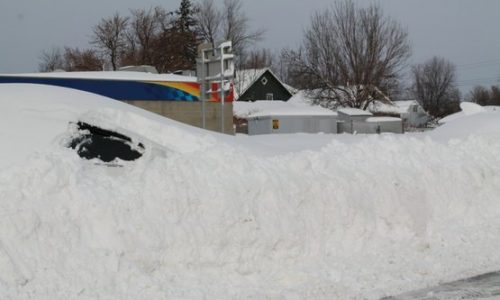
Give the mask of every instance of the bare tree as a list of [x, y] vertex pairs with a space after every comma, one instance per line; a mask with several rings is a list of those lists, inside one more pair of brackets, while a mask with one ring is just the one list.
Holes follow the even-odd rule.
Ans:
[[219, 36], [219, 31], [221, 27], [222, 18], [222, 14], [217, 8], [213, 0], [202, 0], [197, 6], [195, 17], [197, 21], [197, 27], [196, 29], [201, 39], [205, 42], [212, 44], [212, 48], [216, 46], [216, 42]]
[[98, 56], [95, 51], [91, 49], [81, 50], [77, 48], [73, 48], [65, 47], [64, 50], [57, 48], [52, 48], [49, 50], [42, 53], [39, 71], [42, 72], [50, 72], [58, 69], [68, 71], [96, 71], [102, 69], [102, 61]]
[[397, 84], [400, 72], [411, 54], [407, 31], [397, 22], [389, 17], [384, 15], [380, 6], [373, 4], [366, 8], [360, 7], [350, 0], [345, 0], [337, 3], [329, 9], [319, 11], [312, 16], [310, 27], [306, 29], [302, 47], [297, 50], [287, 50], [284, 56], [289, 67], [290, 76], [298, 88], [316, 89], [316, 97], [321, 104], [331, 108], [343, 106], [365, 109], [375, 99], [386, 98], [384, 94], [389, 94]]
[[470, 101], [476, 103], [480, 105], [488, 105], [490, 101], [490, 94], [487, 88], [486, 88], [482, 86], [475, 86], [470, 92], [467, 98]]
[[491, 105], [500, 106], [500, 88], [497, 86], [491, 86], [490, 99], [491, 99], [489, 105]]
[[222, 31], [222, 36], [227, 40], [232, 41], [233, 49], [234, 52], [237, 56], [236, 65], [240, 64], [245, 61], [246, 48], [250, 45], [261, 40], [263, 38], [265, 31], [264, 29], [260, 29], [253, 31], [249, 31], [249, 20], [243, 9], [243, 2], [240, 0], [224, 0]]
[[272, 53], [269, 49], [261, 49], [259, 50], [254, 50], [250, 51], [246, 57], [246, 61], [242, 63], [242, 68], [245, 69], [253, 69], [272, 68], [273, 66], [274, 61], [274, 57]]
[[66, 47], [64, 54], [64, 69], [67, 71], [97, 71], [102, 70], [103, 61], [99, 57], [95, 51], [91, 49], [81, 50], [77, 48], [70, 48]]
[[428, 113], [435, 117], [442, 117], [459, 110], [460, 94], [455, 85], [455, 66], [444, 58], [434, 57], [423, 64], [420, 64], [412, 67], [413, 81], [413, 91], [415, 96], [419, 102]]
[[54, 71], [58, 69], [64, 69], [64, 59], [63, 54], [60, 48], [58, 47], [53, 47], [49, 49], [42, 51], [42, 52], [39, 58], [40, 61], [38, 70], [41, 72], [50, 72]]
[[214, 0], [200, 0], [197, 6], [197, 11], [195, 18], [198, 24], [196, 29], [202, 41], [216, 46], [217, 39], [230, 40], [233, 46], [233, 51], [236, 55], [236, 68], [240, 69], [242, 65], [247, 59], [247, 53], [246, 49], [251, 45], [259, 41], [263, 38], [265, 32], [264, 28], [253, 31], [250, 30], [249, 19], [245, 13], [242, 0], [224, 0], [223, 5], [220, 9], [217, 8]]
[[99, 49], [103, 52], [104, 55], [108, 57], [113, 69], [116, 71], [120, 57], [124, 52], [126, 44], [126, 32], [128, 21], [128, 17], [122, 17], [117, 13], [110, 18], [102, 19], [93, 29], [93, 38], [91, 42]]
[[152, 53], [153, 51], [152, 46], [154, 38], [158, 35], [162, 27], [163, 20], [167, 14], [163, 8], [159, 7], [155, 7], [154, 9], [145, 10], [143, 9], [131, 10], [131, 18], [126, 35], [127, 41], [126, 53], [123, 61], [128, 64], [141, 65], [152, 65]]
[[485, 105], [500, 105], [500, 88], [497, 86], [491, 86], [490, 90], [482, 86], [475, 86], [472, 90], [467, 97], [467, 100], [484, 106]]

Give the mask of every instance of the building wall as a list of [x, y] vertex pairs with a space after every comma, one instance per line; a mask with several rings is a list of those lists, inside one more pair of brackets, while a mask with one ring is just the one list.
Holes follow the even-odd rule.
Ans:
[[401, 114], [401, 118], [404, 119], [405, 125], [405, 126], [410, 127], [423, 127], [430, 121], [430, 117], [420, 106], [416, 106], [418, 107], [416, 113], [413, 109], [413, 107], [410, 107], [409, 111], [407, 113]]
[[[267, 70], [247, 91], [238, 98], [238, 101], [248, 101], [265, 100], [268, 93], [273, 93], [273, 100], [281, 100], [285, 101], [289, 100], [292, 96], [290, 92]], [[263, 80], [264, 76], [266, 78], [265, 85]]]
[[[202, 109], [201, 102], [171, 101], [125, 101], [124, 102], [141, 108], [158, 114], [171, 119], [197, 127], [202, 127]], [[214, 102], [206, 102], [206, 129], [218, 132], [221, 132], [220, 119], [221, 104]], [[226, 134], [234, 134], [233, 121], [233, 106], [231, 102], [224, 104], [224, 130]]]
[[339, 124], [339, 133], [375, 134], [384, 133], [395, 133], [400, 134], [404, 133], [403, 127], [402, 120], [397, 121], [369, 122], [344, 121]]
[[248, 134], [251, 135], [276, 133], [274, 134], [300, 133], [338, 133], [337, 124], [337, 119], [333, 116], [267, 116], [263, 117], [253, 118], [248, 121]]

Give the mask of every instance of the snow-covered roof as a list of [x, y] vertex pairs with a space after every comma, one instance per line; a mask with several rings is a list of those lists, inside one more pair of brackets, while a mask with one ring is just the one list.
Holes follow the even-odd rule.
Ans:
[[366, 122], [373, 123], [383, 122], [387, 122], [402, 121], [402, 119], [401, 118], [393, 117], [370, 117], [366, 119]]
[[415, 105], [420, 106], [420, 105], [417, 100], [402, 100], [398, 101], [393, 101], [394, 105], [398, 107], [400, 112], [408, 112], [411, 108], [411, 107]]
[[283, 83], [283, 86], [293, 95], [299, 92], [300, 90], [292, 86], [285, 83]]
[[149, 65], [133, 65], [129, 66], [120, 67], [118, 70], [119, 71], [125, 71], [142, 72], [147, 73], [158, 74], [158, 73], [157, 69], [153, 66]]
[[298, 93], [287, 101], [270, 101], [262, 100], [253, 102], [241, 101], [235, 101], [233, 104], [233, 112], [236, 117], [243, 118], [249, 118], [267, 116], [289, 116], [293, 115], [295, 116], [299, 115], [304, 116], [304, 115], [311, 116], [315, 115], [332, 116], [338, 115], [333, 111], [322, 107], [318, 105], [312, 105], [303, 93]]
[[345, 114], [351, 116], [372, 116], [372, 113], [369, 112], [361, 109], [353, 108], [341, 108], [337, 109], [337, 112]]
[[126, 71], [89, 71], [85, 72], [61, 72], [39, 73], [2, 74], [0, 76], [32, 77], [47, 78], [62, 78], [85, 79], [94, 79], [117, 80], [125, 80], [148, 81], [159, 81], [182, 82], [197, 82], [197, 78], [192, 76], [185, 76], [173, 74], [155, 74], [142, 72]]
[[392, 104], [384, 103], [380, 101], [375, 101], [369, 104], [368, 109], [373, 113], [379, 113], [396, 114], [398, 115], [406, 113], [410, 110], [413, 105], [417, 105], [420, 106], [418, 102], [415, 100], [404, 100], [402, 101], [393, 101]]

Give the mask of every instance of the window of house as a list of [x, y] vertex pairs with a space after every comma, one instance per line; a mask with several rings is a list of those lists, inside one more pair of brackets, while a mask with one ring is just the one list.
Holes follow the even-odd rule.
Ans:
[[267, 93], [266, 96], [266, 100], [274, 100], [274, 98], [273, 93]]
[[268, 83], [268, 79], [265, 77], [264, 76], [261, 80], [261, 82], [264, 86], [265, 85]]
[[413, 112], [418, 112], [418, 106], [414, 105], [413, 108]]

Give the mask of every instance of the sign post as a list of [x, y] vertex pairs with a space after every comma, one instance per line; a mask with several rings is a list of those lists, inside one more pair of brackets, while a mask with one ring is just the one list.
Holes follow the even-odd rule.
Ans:
[[[234, 56], [232, 53], [232, 45], [231, 41], [221, 42], [217, 47], [213, 47], [212, 44], [203, 44], [198, 47], [199, 56], [197, 60], [197, 65], [198, 81], [200, 84], [200, 98], [202, 109], [202, 127], [206, 129], [206, 109], [205, 102], [208, 94], [210, 94], [210, 99], [217, 99], [217, 94], [218, 92], [221, 103], [220, 108], [220, 129], [223, 134], [225, 131], [224, 104], [225, 100], [225, 88], [231, 89], [231, 84], [225, 85], [224, 82], [229, 82], [234, 76]], [[217, 86], [217, 89], [211, 88], [207, 93], [206, 86], [212, 82], [217, 83], [216, 85], [212, 84], [211, 86]]]

